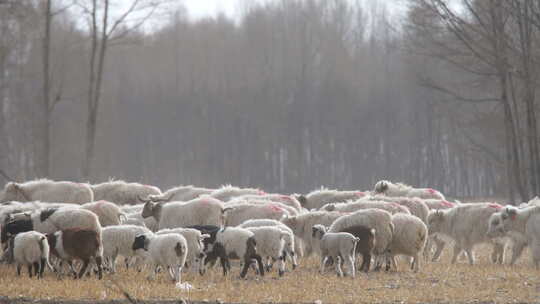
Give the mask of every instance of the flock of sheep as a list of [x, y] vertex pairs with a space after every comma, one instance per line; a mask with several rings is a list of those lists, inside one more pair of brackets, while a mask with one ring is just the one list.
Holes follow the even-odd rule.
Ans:
[[475, 264], [473, 246], [486, 242], [493, 244], [492, 262], [502, 263], [507, 244], [513, 249], [510, 264], [515, 263], [527, 245], [530, 249], [533, 263], [538, 270], [540, 259], [540, 199], [535, 199], [518, 207], [487, 203], [470, 203], [450, 202], [437, 190], [413, 187], [383, 180], [377, 183], [372, 191], [341, 191], [322, 188], [305, 195], [270, 194], [258, 189], [227, 186], [217, 189], [181, 186], [162, 192], [157, 187], [121, 181], [111, 181], [95, 185], [42, 179], [23, 183], [8, 182], [0, 193], [0, 211], [2, 262], [15, 264], [18, 275], [25, 265], [30, 276], [42, 277], [46, 267], [61, 276], [67, 265], [74, 278], [82, 278], [89, 269], [94, 269], [100, 279], [104, 272], [117, 272], [117, 256], [123, 256], [126, 267], [148, 268], [152, 280], [159, 271], [167, 271], [174, 283], [180, 283], [182, 271], [194, 271], [202, 274], [219, 260], [224, 276], [231, 270], [231, 260], [240, 260], [242, 278], [253, 268], [255, 273], [262, 276], [276, 265], [279, 276], [285, 275], [288, 262], [294, 272], [303, 258], [316, 254], [321, 258], [320, 273], [333, 264], [339, 277], [343, 275], [342, 265], [346, 265], [346, 273], [355, 277], [356, 256], [362, 255], [361, 271], [383, 268], [397, 270], [396, 256], [403, 255], [413, 271], [419, 271], [422, 260], [436, 261], [449, 241], [454, 244], [452, 262], [456, 262], [460, 253], [465, 252], [470, 264]]

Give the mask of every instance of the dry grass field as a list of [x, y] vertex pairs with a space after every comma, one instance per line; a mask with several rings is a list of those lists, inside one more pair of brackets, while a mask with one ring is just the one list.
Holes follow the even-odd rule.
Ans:
[[410, 272], [402, 261], [399, 272], [359, 274], [356, 279], [348, 278], [338, 279], [333, 271], [322, 275], [318, 274], [317, 259], [303, 260], [299, 269], [280, 278], [273, 272], [261, 279], [250, 272], [245, 280], [240, 279], [238, 266], [233, 268], [233, 273], [227, 277], [223, 277], [219, 268], [210, 271], [203, 277], [189, 273], [183, 275], [183, 281], [191, 284], [194, 288], [188, 291], [177, 289], [162, 272], [156, 281], [150, 282], [146, 280], [147, 272], [126, 271], [123, 266], [117, 275], [106, 275], [104, 280], [100, 281], [93, 277], [77, 281], [65, 278], [59, 281], [54, 274], [47, 272], [45, 278], [40, 281], [28, 278], [25, 270], [21, 277], [17, 277], [13, 266], [0, 265], [0, 296], [6, 296], [12, 299], [21, 297], [37, 299], [72, 300], [78, 299], [99, 300], [123, 299], [122, 293], [109, 281], [112, 277], [133, 297], [139, 299], [168, 300], [241, 302], [245, 303], [310, 302], [320, 300], [324, 303], [345, 303], [458, 302], [475, 303], [487, 301], [499, 303], [516, 302], [540, 302], [540, 272], [531, 268], [527, 250], [515, 267], [495, 265], [488, 261], [489, 247], [481, 246], [477, 252], [478, 265], [471, 266], [462, 261], [456, 265], [450, 265], [448, 248], [444, 253], [441, 262], [423, 264], [420, 273]]

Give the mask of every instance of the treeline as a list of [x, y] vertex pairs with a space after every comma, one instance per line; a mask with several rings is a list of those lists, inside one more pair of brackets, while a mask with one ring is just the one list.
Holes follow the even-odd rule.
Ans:
[[[155, 184], [164, 188], [178, 184], [259, 186], [269, 191], [306, 192], [322, 185], [340, 188], [368, 189], [381, 178], [436, 188], [452, 196], [496, 196], [515, 199], [528, 197], [538, 192], [540, 181], [535, 91], [538, 86], [538, 5], [533, 1], [461, 1], [461, 5], [449, 6], [442, 0], [413, 0], [404, 5], [405, 14], [397, 14], [382, 1], [304, 0], [278, 0], [248, 7], [238, 21], [222, 16], [192, 22], [183, 9], [167, 15], [165, 23], [151, 31], [142, 31], [135, 21], [125, 22], [109, 38], [105, 55], [96, 124], [94, 159], [88, 164], [89, 87], [93, 41], [99, 50], [101, 27], [81, 26], [81, 20], [92, 20], [79, 7], [89, 4], [54, 2], [48, 15], [46, 1], [8, 1], [0, 6], [0, 169], [20, 180], [46, 175], [56, 179], [100, 181], [113, 177]], [[49, 125], [44, 119], [44, 21], [50, 16]], [[50, 133], [50, 148], [44, 153], [44, 130]], [[103, 6], [96, 6], [96, 20], [103, 16]]]

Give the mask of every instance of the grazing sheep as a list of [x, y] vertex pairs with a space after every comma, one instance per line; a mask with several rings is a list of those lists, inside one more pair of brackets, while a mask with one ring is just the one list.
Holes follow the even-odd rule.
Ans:
[[250, 264], [253, 259], [257, 261], [259, 268], [259, 274], [264, 277], [264, 269], [262, 259], [257, 250], [257, 243], [254, 236], [254, 233], [246, 229], [237, 227], [227, 227], [219, 230], [216, 234], [216, 239], [211, 250], [207, 255], [206, 263], [214, 262], [219, 256], [224, 276], [230, 269], [230, 264], [229, 259], [242, 259], [244, 264], [240, 274], [241, 279], [245, 277]]
[[33, 267], [37, 278], [42, 278], [44, 270], [47, 265], [52, 268], [49, 263], [49, 245], [46, 237], [44, 234], [34, 231], [30, 231], [21, 233], [10, 239], [9, 249], [12, 260], [16, 263], [17, 275], [20, 275], [22, 265], [27, 265], [29, 277], [32, 277], [32, 267]]
[[347, 213], [337, 212], [317, 211], [293, 216], [284, 217], [281, 221], [290, 228], [291, 228], [296, 237], [300, 238], [304, 250], [304, 255], [309, 256], [314, 252], [319, 253], [319, 245], [317, 240], [312, 238], [312, 227], [317, 224], [321, 224], [325, 226], [329, 226], [338, 218], [346, 214]]
[[340, 203], [332, 203], [324, 205], [320, 210], [325, 211], [353, 212], [360, 210], [369, 209], [379, 209], [387, 211], [393, 214], [400, 213], [411, 214], [408, 208], [396, 203], [391, 202], [377, 201], [369, 201], [361, 199], [357, 201], [352, 202]]
[[340, 217], [334, 221], [327, 231], [332, 232], [338, 232], [353, 226], [362, 225], [376, 230], [375, 241], [375, 246], [372, 251], [376, 255], [384, 255], [393, 238], [394, 228], [392, 221], [392, 215], [386, 211], [378, 209], [366, 209], [364, 210], [360, 210]]
[[257, 194], [253, 194], [249, 195], [245, 195], [238, 197], [238, 199], [245, 200], [259, 200], [275, 202], [294, 208], [298, 212], [302, 212], [302, 207], [299, 201], [295, 197], [291, 195], [273, 194], [265, 194], [261, 195]]
[[203, 234], [209, 235], [209, 237], [203, 240], [204, 250], [206, 252], [212, 251], [212, 247], [215, 242], [217, 234], [221, 227], [220, 227], [213, 225], [195, 225], [186, 227], [187, 228], [197, 229], [198, 230]]
[[388, 249], [393, 268], [397, 271], [397, 265], [395, 259], [395, 255], [405, 255], [413, 258], [412, 268], [416, 273], [419, 269], [419, 262], [420, 264], [419, 254], [424, 250], [428, 234], [428, 229], [425, 223], [415, 216], [404, 214], [396, 214], [392, 216], [392, 222], [394, 225], [394, 232], [392, 241]]
[[356, 254], [362, 254], [363, 260], [359, 270], [362, 271], [368, 272], [370, 268], [372, 253], [375, 246], [375, 237], [376, 233], [375, 229], [366, 226], [360, 225], [355, 225], [343, 229], [338, 232], [347, 232], [360, 239], [356, 247]]
[[464, 250], [468, 257], [470, 265], [474, 264], [473, 248], [477, 244], [485, 242], [489, 242], [495, 245], [494, 254], [501, 250], [496, 247], [500, 245], [496, 244], [493, 238], [487, 236], [489, 219], [491, 215], [502, 209], [501, 205], [489, 203], [475, 203], [473, 204], [462, 204], [450, 209], [431, 211], [428, 217], [428, 229], [430, 235], [438, 233], [445, 235], [451, 238], [455, 241], [452, 263], [455, 263], [460, 252]]
[[153, 280], [158, 271], [158, 266], [169, 270], [169, 274], [174, 283], [181, 283], [181, 272], [186, 260], [188, 252], [187, 241], [183, 236], [177, 233], [156, 235], [152, 234], [144, 234], [136, 236], [132, 246], [133, 251], [141, 249], [148, 252], [150, 259], [154, 265], [148, 278], [149, 280]]
[[88, 184], [77, 183], [65, 181], [54, 181], [46, 179], [37, 180], [21, 183], [10, 182], [5, 185], [3, 197], [0, 197], [0, 203], [10, 201], [18, 201], [23, 202], [36, 201], [57, 202], [61, 203], [82, 204], [93, 201], [94, 197], [92, 190]]
[[97, 215], [99, 219], [101, 226], [104, 227], [116, 225], [120, 225], [123, 221], [127, 219], [126, 216], [117, 205], [111, 202], [101, 200], [99, 201], [88, 203], [81, 205], [81, 208], [91, 211]]
[[225, 226], [237, 226], [247, 220], [254, 219], [273, 219], [278, 220], [285, 216], [290, 216], [291, 214], [286, 210], [286, 206], [278, 203], [263, 202], [259, 203], [250, 203], [246, 201], [241, 202], [237, 202], [233, 204], [226, 204], [227, 210], [225, 213]]
[[330, 203], [337, 203], [344, 202], [352, 200], [356, 200], [363, 197], [367, 195], [367, 192], [357, 191], [342, 191], [331, 189], [321, 188], [321, 189], [313, 191], [304, 196], [298, 196], [297, 199], [301, 203], [302, 207], [308, 210], [319, 209], [323, 206]]
[[429, 188], [414, 188], [410, 186], [400, 183], [395, 184], [389, 181], [381, 180], [375, 184], [374, 191], [375, 194], [383, 194], [387, 196], [394, 196], [417, 197], [423, 199], [439, 199], [444, 200], [445, 198], [443, 194], [436, 190]]
[[285, 244], [285, 251], [292, 261], [292, 266], [293, 270], [297, 267], [298, 263], [297, 264], [296, 252], [302, 250], [300, 242], [296, 238], [291, 228], [279, 221], [270, 219], [252, 219], [244, 222], [237, 227], [243, 228], [260, 227], [276, 227], [288, 233], [284, 238]]
[[[107, 262], [111, 264], [111, 271], [116, 274], [116, 259], [119, 255], [123, 256], [126, 260], [134, 256], [137, 260], [136, 265], [140, 265], [145, 258], [146, 257], [139, 252], [135, 252], [132, 248], [133, 241], [137, 235], [144, 234], [149, 234], [152, 232], [148, 229], [140, 226], [128, 225], [122, 225], [118, 226], [113, 226], [102, 228], [103, 257]], [[128, 263], [126, 261], [126, 268], [128, 267]]]
[[354, 278], [356, 273], [355, 268], [355, 255], [356, 247], [360, 239], [349, 233], [343, 232], [327, 232], [326, 226], [320, 225], [316, 225], [312, 227], [312, 236], [320, 240], [321, 260], [320, 273], [322, 274], [328, 258], [331, 257], [336, 261], [336, 270], [339, 277], [343, 276], [343, 273], [341, 269], [342, 260], [349, 264], [350, 275]]
[[154, 186], [139, 184], [141, 183], [128, 183], [121, 180], [111, 181], [103, 183], [91, 185], [91, 187], [94, 193], [94, 198], [96, 201], [101, 200], [109, 201], [119, 205], [132, 205], [140, 203], [140, 198], [146, 198], [151, 195], [157, 195], [161, 194], [160, 189]]
[[50, 248], [51, 254], [60, 259], [67, 261], [72, 271], [73, 267], [72, 261], [77, 259], [82, 261], [83, 265], [79, 273], [74, 277], [80, 279], [85, 273], [92, 257], [95, 261], [98, 269], [98, 278], [102, 280], [102, 264], [103, 248], [101, 240], [101, 233], [99, 233], [94, 230], [70, 229], [66, 229], [47, 234], [47, 238]]
[[[442, 253], [446, 245], [444, 238], [437, 234], [433, 234], [428, 236], [427, 243], [424, 252], [424, 259], [428, 261], [429, 254], [432, 250], [433, 245], [435, 245], [435, 252], [432, 258], [432, 262], [437, 261]], [[430, 211], [433, 210], [444, 210], [452, 208], [459, 205], [459, 203], [455, 203], [444, 200], [436, 199], [426, 199], [422, 200], [428, 207]], [[424, 223], [428, 224], [427, 221]]]
[[[246, 229], [253, 232], [257, 245], [257, 252], [261, 257], [265, 258], [270, 258], [275, 261], [276, 259], [278, 262], [278, 274], [281, 278], [285, 272], [285, 243], [284, 239], [289, 236], [287, 232], [282, 230], [277, 227], [271, 227], [268, 226], [264, 227], [250, 227]], [[269, 268], [266, 269], [269, 271]]]
[[12, 221], [8, 223], [2, 228], [0, 241], [4, 244], [10, 237], [19, 233], [34, 230], [46, 234], [55, 232], [59, 230], [74, 229], [72, 228], [85, 229], [96, 231], [101, 236], [101, 226], [97, 215], [90, 211], [78, 208], [53, 208], [49, 209], [39, 210], [22, 219]]
[[202, 234], [199, 230], [191, 228], [176, 228], [172, 229], [167, 229], [159, 230], [156, 234], [158, 235], [163, 234], [176, 233], [182, 235], [186, 239], [188, 252], [186, 258], [186, 264], [190, 267], [196, 267], [195, 270], [202, 274], [205, 271], [203, 271], [205, 255], [204, 250], [204, 245], [203, 243], [205, 239], [210, 238], [210, 234]]
[[219, 189], [214, 190], [210, 195], [212, 197], [221, 201], [226, 202], [233, 198], [245, 195], [263, 195], [267, 193], [259, 189], [251, 188], [241, 188], [235, 187], [228, 185], [229, 186], [224, 186]]
[[223, 215], [226, 210], [222, 202], [214, 198], [207, 196], [203, 196], [187, 202], [172, 202], [160, 204], [149, 202], [146, 203], [142, 212], [142, 218], [154, 217], [158, 223], [158, 230], [169, 228], [174, 228], [191, 226], [196, 225], [212, 225], [221, 226], [223, 219]]
[[392, 202], [408, 208], [411, 214], [417, 217], [427, 224], [427, 218], [430, 209], [424, 201], [420, 199], [412, 197], [390, 197], [382, 195], [372, 196], [366, 199], [370, 200], [381, 201]]
[[5, 225], [14, 218], [9, 215], [20, 213], [30, 213], [37, 210], [41, 209], [44, 205], [42, 203], [37, 201], [33, 202], [26, 202], [24, 203], [12, 201], [13, 202], [5, 203], [0, 205], [0, 225]]
[[169, 189], [162, 194], [156, 195], [151, 195], [147, 198], [156, 202], [183, 201], [187, 201], [195, 199], [202, 195], [208, 195], [212, 193], [215, 189], [210, 189], [206, 188], [196, 187], [192, 185], [186, 186], [180, 186]]
[[510, 234], [514, 240], [514, 246], [511, 264], [513, 264], [521, 254], [524, 248], [528, 245], [530, 248], [532, 261], [538, 271], [540, 264], [540, 206], [529, 206], [521, 209], [509, 206], [496, 213], [492, 214], [489, 220], [488, 236], [493, 237], [501, 237]]

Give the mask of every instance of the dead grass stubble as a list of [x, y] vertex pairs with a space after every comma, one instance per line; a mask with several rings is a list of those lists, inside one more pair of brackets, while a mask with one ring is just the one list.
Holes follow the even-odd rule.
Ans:
[[246, 280], [239, 279], [239, 267], [233, 267], [233, 274], [223, 278], [219, 267], [209, 271], [204, 277], [191, 273], [183, 273], [183, 281], [191, 284], [194, 288], [188, 292], [177, 289], [162, 272], [156, 281], [151, 282], [146, 279], [148, 273], [147, 269], [140, 273], [132, 270], [127, 271], [119, 264], [120, 271], [115, 275], [105, 275], [104, 281], [99, 281], [93, 277], [77, 281], [69, 279], [58, 280], [54, 274], [47, 271], [44, 280], [29, 279], [25, 270], [21, 277], [17, 277], [13, 266], [0, 265], [0, 277], [1, 295], [12, 298], [27, 297], [38, 299], [88, 299], [101, 300], [122, 299], [123, 295], [115, 288], [105, 288], [108, 278], [114, 278], [132, 296], [138, 299], [184, 299], [189, 301], [206, 300], [220, 300], [226, 302], [311, 302], [318, 300], [328, 303], [363, 302], [468, 302], [481, 301], [508, 302], [540, 302], [540, 280], [539, 273], [530, 267], [529, 255], [526, 251], [516, 266], [494, 265], [487, 260], [491, 250], [487, 245], [478, 247], [477, 254], [478, 265], [470, 266], [463, 261], [456, 265], [449, 265], [449, 252], [447, 248], [440, 262], [423, 264], [419, 273], [414, 273], [408, 270], [403, 261], [399, 262], [400, 272], [359, 274], [354, 280], [350, 278], [339, 279], [332, 270], [323, 275], [318, 274], [318, 260], [314, 258], [302, 260], [299, 269], [278, 279], [276, 270], [261, 279], [250, 271]]

